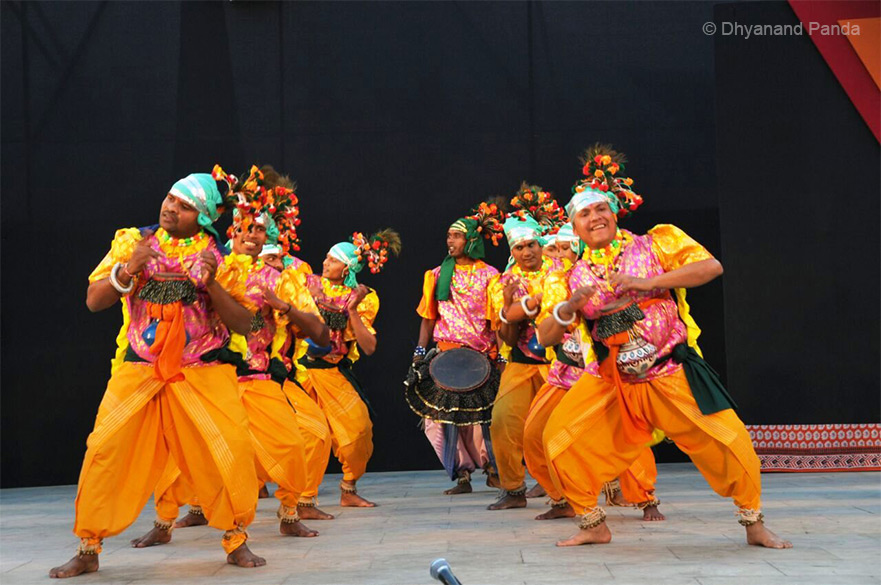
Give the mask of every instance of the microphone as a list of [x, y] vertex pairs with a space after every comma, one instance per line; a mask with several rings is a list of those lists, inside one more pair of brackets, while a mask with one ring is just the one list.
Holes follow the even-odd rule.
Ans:
[[444, 558], [438, 558], [430, 564], [430, 573], [431, 577], [439, 581], [445, 585], [462, 585], [461, 583], [452, 572], [450, 565]]

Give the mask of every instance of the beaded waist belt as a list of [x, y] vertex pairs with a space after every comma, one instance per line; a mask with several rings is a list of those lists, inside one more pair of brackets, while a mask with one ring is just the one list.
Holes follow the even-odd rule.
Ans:
[[636, 303], [631, 303], [613, 313], [601, 316], [597, 319], [596, 334], [599, 339], [606, 339], [615, 335], [631, 329], [636, 322], [645, 318], [645, 314]]
[[184, 304], [191, 304], [197, 300], [196, 287], [186, 274], [170, 276], [161, 276], [155, 275], [149, 279], [139, 291], [138, 298], [147, 302], [160, 305], [168, 305], [179, 301]]
[[347, 327], [348, 321], [348, 313], [335, 307], [321, 303], [317, 305], [320, 315], [329, 329], [336, 331], [342, 331]]

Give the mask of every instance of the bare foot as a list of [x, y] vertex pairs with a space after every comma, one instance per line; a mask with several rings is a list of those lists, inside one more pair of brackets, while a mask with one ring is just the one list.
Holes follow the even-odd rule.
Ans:
[[549, 520], [563, 518], [571, 518], [575, 516], [574, 510], [568, 502], [565, 507], [552, 507], [547, 511], [535, 517], [536, 520]]
[[261, 486], [258, 492], [258, 499], [262, 499], [269, 498], [270, 494], [268, 489], [265, 484]]
[[607, 498], [607, 506], [624, 507], [632, 507], [633, 505], [631, 502], [627, 501], [620, 490], [614, 492], [612, 498], [610, 499]]
[[66, 563], [60, 566], [52, 568], [49, 573], [50, 578], [67, 578], [76, 576], [85, 573], [96, 572], [99, 567], [98, 554], [90, 554], [88, 555], [79, 555], [75, 556]]
[[505, 495], [495, 502], [487, 507], [488, 510], [498, 510], [518, 508], [523, 508], [527, 506], [526, 495], [514, 495], [506, 491]]
[[786, 549], [794, 547], [791, 542], [782, 539], [765, 527], [763, 523], [760, 521], [746, 527], [747, 542], [751, 545], [777, 549]]
[[340, 505], [342, 507], [376, 507], [376, 504], [363, 498], [356, 493], [351, 493], [341, 492]]
[[314, 506], [298, 506], [298, 513], [301, 519], [320, 520], [333, 520], [334, 516], [325, 512]]
[[448, 489], [443, 492], [446, 495], [453, 495], [471, 493], [473, 492], [472, 486], [470, 482], [463, 482], [458, 484], [452, 488]]
[[611, 541], [612, 536], [605, 522], [604, 522], [593, 528], [589, 529], [580, 529], [578, 533], [565, 540], [559, 541], [555, 544], [559, 547], [577, 546], [587, 544], [605, 544]]
[[660, 512], [657, 505], [651, 505], [644, 508], [643, 513], [643, 521], [663, 521], [667, 518]]
[[318, 531], [310, 529], [301, 522], [297, 521], [292, 523], [280, 522], [280, 533], [285, 536], [306, 537], [316, 537], [320, 534]]
[[252, 568], [266, 565], [266, 560], [263, 558], [256, 555], [247, 547], [246, 543], [244, 543], [227, 556], [227, 563], [246, 568]]
[[547, 494], [545, 490], [541, 485], [537, 483], [533, 488], [526, 492], [526, 498], [534, 498], [545, 497]]
[[130, 543], [133, 548], [145, 548], [150, 546], [166, 544], [172, 540], [171, 532], [154, 526], [149, 532], [142, 536], [131, 540]]
[[196, 526], [207, 525], [208, 522], [204, 515], [189, 513], [174, 523], [174, 528], [182, 528]]
[[486, 485], [491, 488], [501, 489], [501, 484], [500, 479], [498, 474], [492, 473], [487, 474]]

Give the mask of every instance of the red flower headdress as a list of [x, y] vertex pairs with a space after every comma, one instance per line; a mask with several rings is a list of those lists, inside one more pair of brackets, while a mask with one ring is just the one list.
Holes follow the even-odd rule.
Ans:
[[280, 185], [270, 187], [265, 184], [263, 172], [256, 166], [252, 166], [247, 177], [241, 180], [232, 175], [226, 174], [219, 166], [215, 166], [212, 176], [219, 181], [225, 181], [230, 185], [232, 194], [235, 198], [235, 205], [234, 221], [227, 232], [230, 238], [237, 227], [245, 231], [260, 217], [268, 218], [266, 229], [270, 240], [275, 239], [285, 255], [300, 249], [296, 228], [301, 223], [299, 217], [298, 199], [292, 188]]
[[581, 161], [584, 165], [582, 171], [586, 178], [578, 182], [573, 188], [573, 194], [582, 191], [588, 187], [605, 192], [617, 199], [618, 207], [618, 216], [623, 218], [629, 215], [643, 203], [643, 198], [632, 190], [633, 180], [626, 175], [625, 170], [626, 156], [612, 149], [610, 145], [597, 143], [587, 149], [582, 156]]
[[359, 262], [366, 265], [372, 273], [377, 274], [383, 269], [388, 260], [389, 252], [398, 257], [401, 250], [401, 237], [394, 229], [386, 228], [367, 237], [361, 232], [354, 232], [351, 240], [356, 249], [355, 253]]

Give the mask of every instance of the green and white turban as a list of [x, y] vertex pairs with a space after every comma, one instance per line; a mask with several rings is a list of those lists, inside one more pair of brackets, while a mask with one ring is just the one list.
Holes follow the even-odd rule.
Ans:
[[198, 222], [201, 227], [213, 234], [217, 239], [218, 235], [213, 226], [222, 213], [217, 209], [223, 205], [223, 199], [217, 187], [217, 183], [210, 173], [193, 173], [173, 184], [169, 192], [173, 196], [195, 207], [199, 213]]
[[583, 244], [579, 237], [574, 232], [571, 222], [563, 225], [558, 232], [556, 236], [558, 242], [569, 242], [572, 250], [579, 256], [580, 256], [583, 250]]
[[505, 221], [503, 227], [509, 246], [513, 248], [516, 245], [523, 242], [535, 240], [543, 247], [545, 239], [541, 235], [542, 229], [541, 225], [531, 216], [528, 215], [524, 218], [514, 216], [508, 217]]
[[356, 274], [362, 270], [364, 265], [359, 259], [357, 255], [358, 248], [353, 244], [349, 242], [341, 242], [334, 245], [330, 250], [328, 254], [333, 258], [341, 262], [347, 266], [349, 270], [344, 282], [346, 287], [353, 288], [358, 285]]
[[620, 208], [620, 204], [618, 198], [610, 191], [605, 192], [588, 186], [581, 191], [575, 193], [566, 207], [566, 214], [571, 218], [581, 210], [591, 205], [602, 202], [608, 203], [613, 214], [617, 215]]
[[275, 254], [280, 256], [283, 253], [281, 247], [276, 243], [269, 243], [267, 239], [267, 243], [263, 247], [259, 255], [259, 256], [263, 256]]

